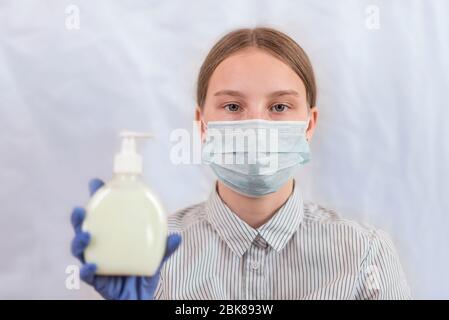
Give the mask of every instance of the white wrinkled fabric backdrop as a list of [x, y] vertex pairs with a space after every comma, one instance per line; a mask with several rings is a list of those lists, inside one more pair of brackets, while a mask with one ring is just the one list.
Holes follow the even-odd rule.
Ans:
[[[449, 2], [436, 0], [430, 1], [326, 1], [176, 1], [0, 0], [0, 298], [98, 298], [86, 284], [78, 290], [66, 289], [66, 266], [78, 263], [70, 254], [70, 243], [73, 233], [69, 220], [72, 206], [85, 204], [88, 198], [87, 183], [91, 177], [110, 178], [113, 156], [118, 146], [117, 131], [124, 128], [154, 132], [158, 137], [144, 145], [146, 180], [162, 200], [169, 213], [208, 197], [214, 176], [208, 169], [198, 165], [174, 165], [169, 162], [170, 132], [178, 127], [192, 130], [195, 102], [195, 82], [200, 65], [211, 46], [226, 32], [242, 26], [270, 25], [286, 32], [302, 45], [311, 58], [316, 72], [319, 90], [319, 123], [312, 145], [312, 162], [297, 175], [305, 197], [335, 210], [345, 217], [376, 226], [388, 232], [395, 243], [415, 298], [449, 298], [449, 217], [449, 106]], [[69, 4], [79, 8], [80, 30], [69, 30], [66, 26]], [[371, 29], [367, 24], [372, 10], [378, 8], [380, 29]]]

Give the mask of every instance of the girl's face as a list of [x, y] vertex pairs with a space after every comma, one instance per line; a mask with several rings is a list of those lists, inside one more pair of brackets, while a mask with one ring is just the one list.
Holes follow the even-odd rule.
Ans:
[[[284, 121], [289, 120], [307, 120], [308, 112], [306, 89], [300, 77], [285, 63], [260, 49], [250, 47], [239, 51], [222, 61], [215, 70], [210, 78], [204, 106], [202, 112], [198, 106], [196, 113], [196, 120], [206, 122], [211, 121], [259, 119]], [[317, 114], [316, 108], [311, 108], [310, 113], [310, 122], [307, 131], [307, 138], [310, 142], [316, 124]], [[205, 128], [201, 125], [202, 138], [205, 138]]]

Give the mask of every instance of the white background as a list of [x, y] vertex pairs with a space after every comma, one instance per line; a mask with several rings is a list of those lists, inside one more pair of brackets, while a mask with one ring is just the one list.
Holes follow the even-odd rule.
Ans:
[[[326, 1], [172, 1], [46, 1], [0, 0], [0, 298], [97, 298], [96, 294], [84, 284], [80, 290], [68, 290], [65, 285], [67, 265], [78, 263], [70, 254], [70, 243], [73, 233], [68, 219], [73, 206], [85, 204], [88, 199], [87, 182], [92, 176], [107, 179], [111, 176], [112, 157], [118, 145], [116, 134], [122, 128], [150, 131], [158, 135], [156, 139], [145, 144], [145, 179], [163, 201], [168, 213], [206, 199], [214, 178], [209, 170], [199, 165], [172, 165], [169, 160], [169, 133], [178, 127], [191, 131], [195, 104], [195, 83], [200, 65], [211, 46], [225, 33], [238, 27], [271, 26], [286, 32], [305, 48], [313, 63], [319, 87], [318, 105], [320, 112], [318, 127], [312, 143], [312, 161], [298, 174], [298, 181], [305, 197], [337, 211], [340, 215], [384, 229], [394, 240], [415, 298], [449, 298], [449, 218], [449, 125], [449, 1]], [[80, 30], [68, 30], [66, 9], [71, 3], [79, 8]], [[371, 28], [372, 7], [379, 12], [379, 28]]]

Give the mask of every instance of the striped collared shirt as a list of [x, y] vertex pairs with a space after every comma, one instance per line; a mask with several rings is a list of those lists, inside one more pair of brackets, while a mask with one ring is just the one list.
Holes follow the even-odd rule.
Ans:
[[154, 299], [411, 299], [411, 294], [394, 246], [388, 235], [380, 230], [342, 218], [333, 211], [310, 202], [304, 202], [295, 183], [291, 196], [267, 223], [256, 229], [250, 226], [236, 215], [222, 200], [214, 187], [207, 201], [188, 207], [169, 216], [169, 233], [181, 233], [183, 240], [180, 246], [161, 269], [161, 276]]

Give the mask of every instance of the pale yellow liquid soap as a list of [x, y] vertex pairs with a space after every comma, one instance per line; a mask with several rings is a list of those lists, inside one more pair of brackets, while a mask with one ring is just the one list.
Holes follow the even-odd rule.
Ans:
[[138, 275], [151, 276], [155, 274], [161, 262], [165, 252], [167, 235], [167, 220], [165, 211], [157, 198], [145, 184], [142, 180], [142, 157], [136, 153], [136, 138], [142, 138], [148, 135], [131, 132], [125, 132], [121, 134], [123, 140], [121, 153], [116, 156], [114, 167], [115, 176], [95, 193], [86, 207], [86, 216], [82, 229], [90, 233], [91, 239], [84, 253], [86, 262], [97, 264], [96, 274], [103, 275]]

